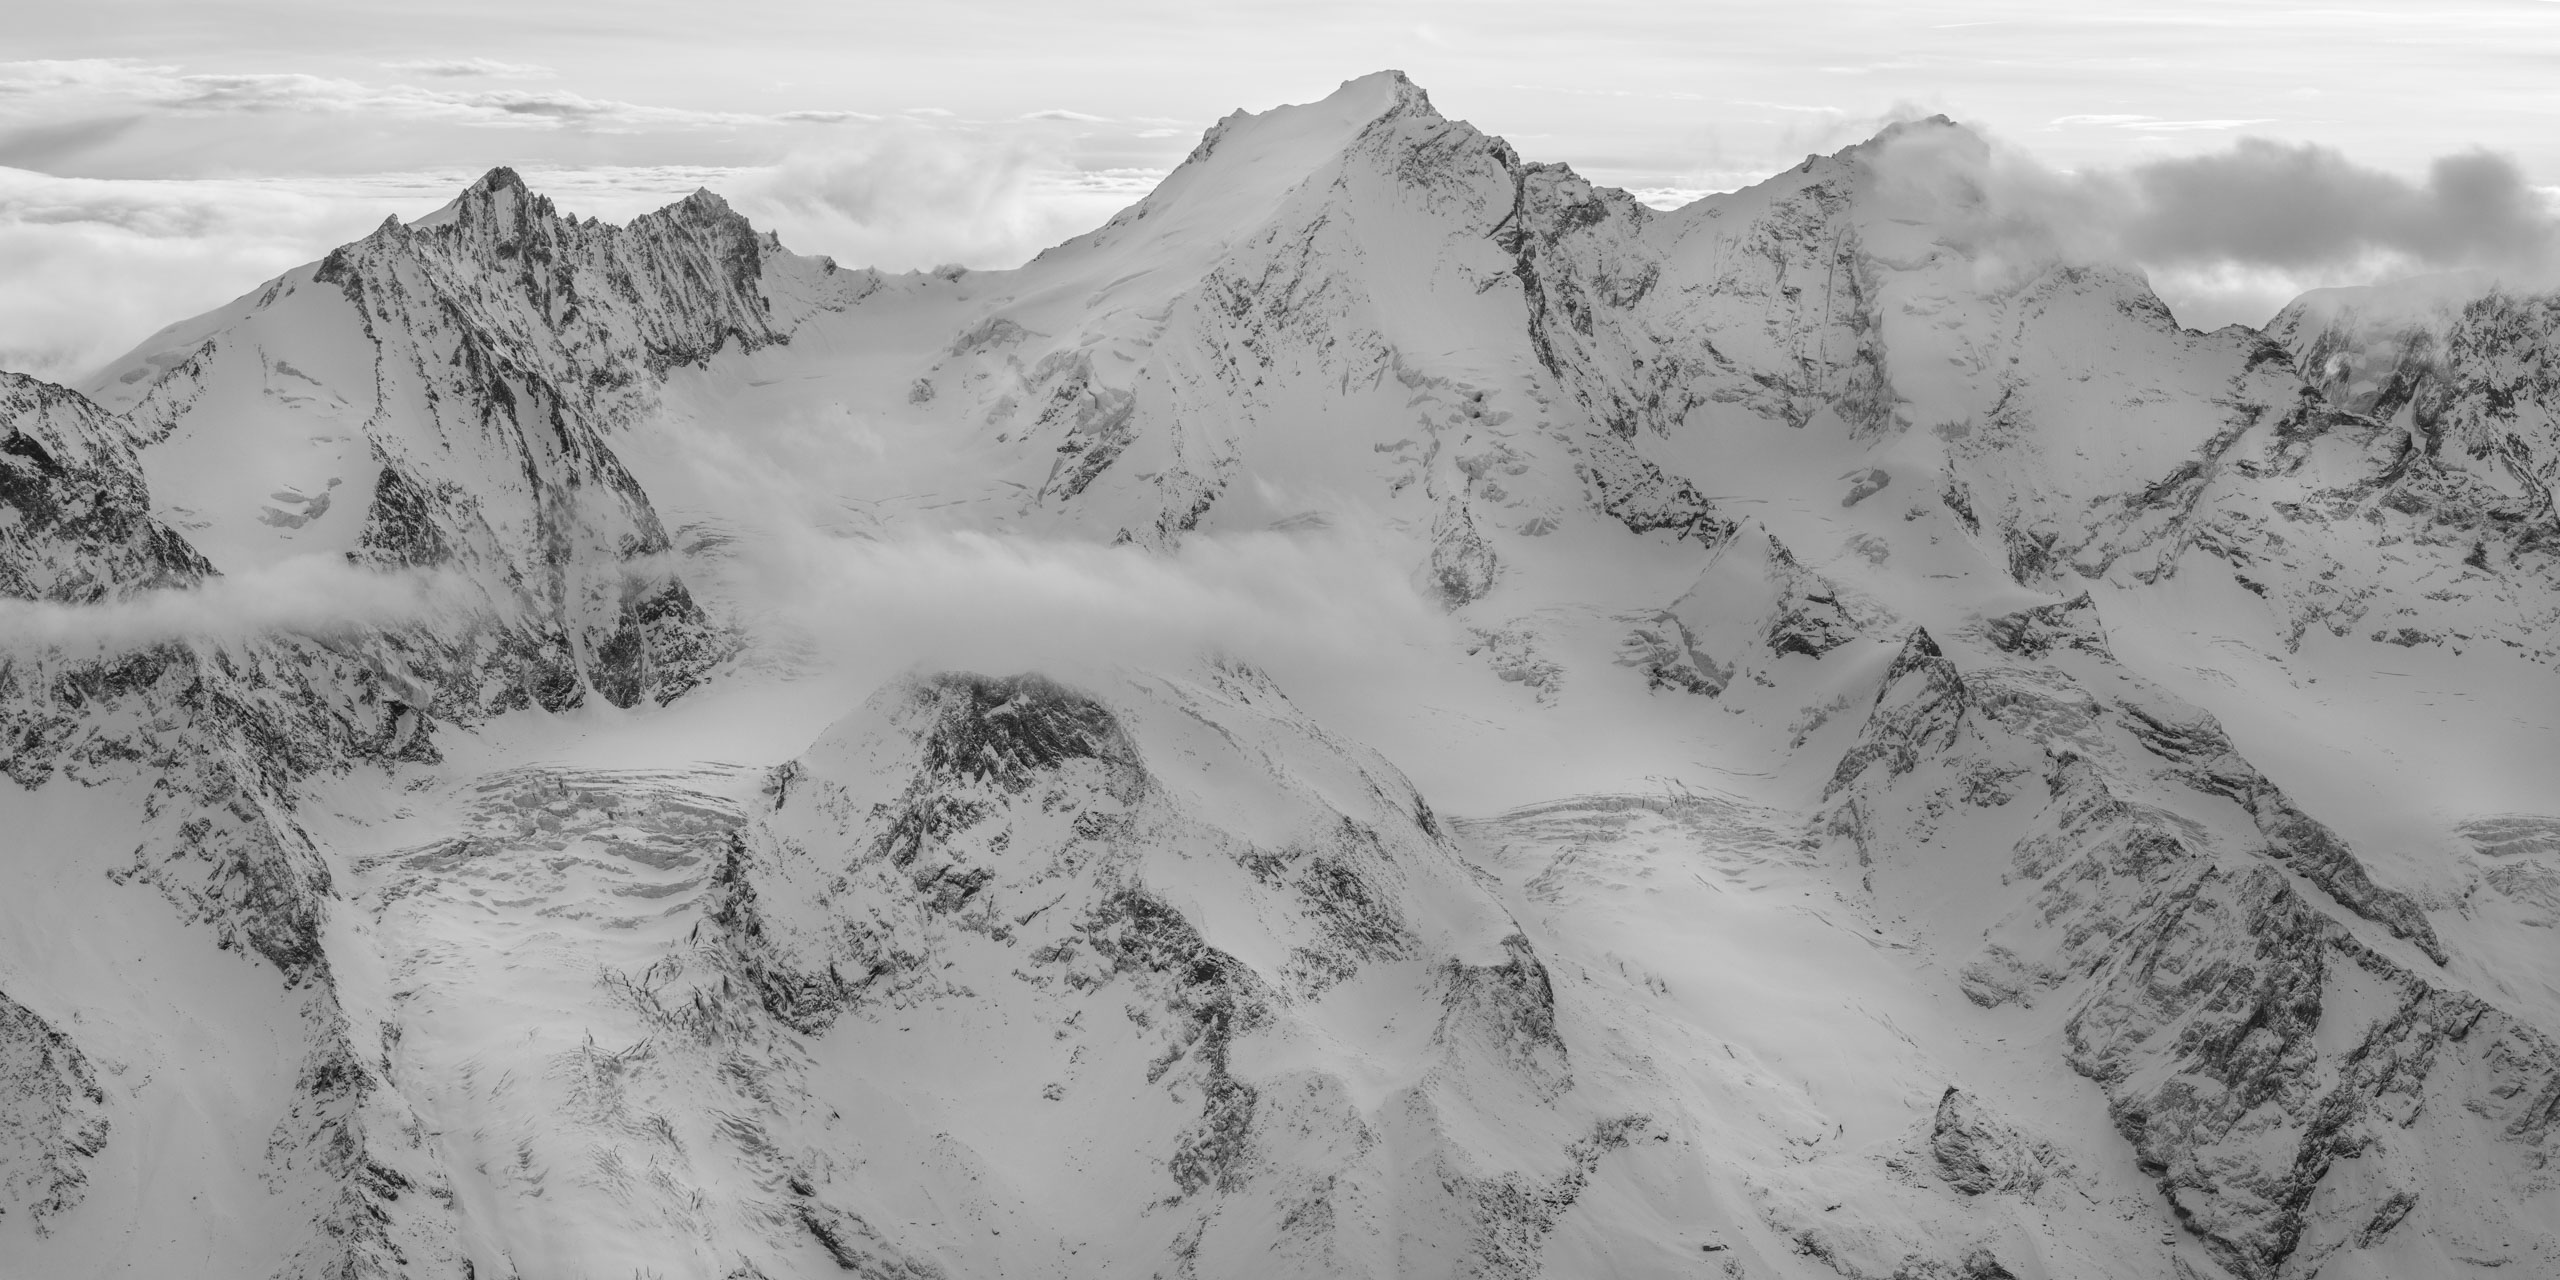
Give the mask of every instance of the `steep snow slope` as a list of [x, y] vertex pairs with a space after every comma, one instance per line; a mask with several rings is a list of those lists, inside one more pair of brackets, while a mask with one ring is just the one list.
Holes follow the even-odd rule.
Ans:
[[[1982, 142], [1946, 120], [1915, 122], [1746, 190], [1660, 214], [1439, 113], [1404, 76], [1382, 72], [1315, 104], [1228, 117], [1146, 200], [1016, 271], [879, 274], [787, 254], [706, 193], [619, 229], [563, 216], [506, 172], [146, 345], [78, 393], [9, 383], [0, 591], [25, 608], [108, 603], [320, 556], [457, 590], [437, 617], [71, 650], [31, 628], [5, 659], [6, 819], [44, 851], [7, 860], [0, 1000], [0, 1254], [49, 1274], [396, 1275], [1601, 1275], [2356, 1278], [2560, 1268], [2549, 1160], [2560, 1115], [2560, 812], [2550, 808], [2550, 300], [2315, 295], [2260, 332], [2181, 330], [2133, 272], [2065, 259], [1986, 194]], [[1393, 564], [1449, 626], [1392, 656], [1408, 683], [1337, 679], [1282, 645], [1133, 666], [973, 598], [1037, 673], [942, 671], [940, 653], [829, 645], [772, 588], [845, 541], [882, 552], [958, 532], [1156, 557], [1259, 537]], [[847, 650], [926, 661], [885, 685]], [[894, 632], [861, 601], [802, 616]]]

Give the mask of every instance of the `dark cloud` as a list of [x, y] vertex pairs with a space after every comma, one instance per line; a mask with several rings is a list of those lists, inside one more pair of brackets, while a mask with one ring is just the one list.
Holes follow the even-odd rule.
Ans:
[[2211, 153], [2143, 162], [2122, 168], [2067, 173], [1960, 126], [1930, 124], [1890, 129], [1867, 155], [1887, 188], [1914, 200], [1993, 271], [2031, 270], [2054, 259], [2139, 266], [2183, 322], [2202, 327], [2261, 322], [2306, 290], [2461, 269], [2512, 288], [2541, 289], [2560, 279], [2560, 208], [2508, 157], [2478, 151], [2438, 157], [2418, 179], [2357, 163], [2333, 148], [2250, 139]]
[[2399, 256], [2428, 267], [2539, 265], [2555, 246], [2555, 213], [2511, 159], [2479, 152], [2437, 158], [2423, 183], [2356, 164], [2334, 149], [2251, 139], [2219, 153], [2153, 162], [2130, 170], [2122, 180], [2135, 197], [2123, 235], [2125, 249], [2139, 260], [2172, 266], [2228, 261], [2295, 269], [2358, 261], [2378, 254]]

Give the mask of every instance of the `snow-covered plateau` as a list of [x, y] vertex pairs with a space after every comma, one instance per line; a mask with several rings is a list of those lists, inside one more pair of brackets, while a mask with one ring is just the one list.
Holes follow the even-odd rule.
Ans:
[[508, 170], [148, 341], [77, 389], [0, 375], [0, 1276], [533, 1280], [1068, 1277], [1746, 1277], [1767, 1280], [2333, 1280], [2560, 1275], [2560, 301], [2460, 279], [2310, 294], [2262, 329], [2185, 330], [2132, 269], [2060, 256], [1996, 204], [1983, 140], [1943, 118], [1910, 123], [1747, 189], [1661, 213], [1439, 113], [1405, 76], [1381, 72], [1316, 103], [1228, 117], [1144, 200], [1016, 270], [882, 273], [791, 253], [707, 191], [619, 227], [563, 214]]

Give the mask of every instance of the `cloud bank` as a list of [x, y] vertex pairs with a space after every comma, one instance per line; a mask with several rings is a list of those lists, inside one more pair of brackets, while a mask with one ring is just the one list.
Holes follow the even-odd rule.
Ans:
[[2124, 183], [2134, 195], [2122, 233], [2127, 251], [2142, 260], [2176, 266], [2231, 261], [2285, 268], [2319, 268], [2388, 253], [2431, 268], [2538, 266], [2549, 260], [2559, 228], [2551, 202], [2531, 185], [2511, 158], [2476, 152], [2437, 158], [2421, 182], [2358, 165], [2333, 148], [2245, 139], [2226, 152], [2152, 162], [2130, 170]]
[[792, 153], [775, 166], [741, 173], [731, 201], [760, 226], [772, 229], [799, 252], [824, 252], [847, 264], [903, 270], [953, 263], [980, 268], [1017, 266], [1045, 248], [1092, 228], [1144, 194], [1160, 174], [1154, 171], [1083, 172], [1050, 130], [963, 130], [907, 118], [865, 123]]
[[2513, 158], [2477, 151], [2437, 157], [2418, 179], [2359, 164], [2332, 147], [2248, 139], [2206, 154], [2156, 159], [2112, 170], [2057, 171], [2021, 150], [1948, 129], [1899, 132], [1878, 149], [1875, 162], [1886, 181], [1932, 191], [1958, 232], [1994, 262], [2032, 263], [2057, 258], [2139, 265], [2185, 324], [2261, 323], [2305, 290], [2425, 273], [2463, 271], [2519, 288], [2545, 288], [2560, 279], [2560, 200], [2532, 185]]
[[367, 233], [387, 213], [421, 214], [450, 197], [399, 191], [397, 183], [303, 184], [238, 181], [119, 181], [58, 178], [21, 169], [0, 168], [0, 327], [0, 367], [64, 383], [76, 380], [166, 324], [220, 305], [275, 275]]

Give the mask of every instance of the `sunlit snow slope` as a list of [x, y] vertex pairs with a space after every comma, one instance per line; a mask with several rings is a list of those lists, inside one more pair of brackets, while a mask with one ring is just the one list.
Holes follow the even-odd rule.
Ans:
[[2560, 1275], [2560, 901], [2558, 301], [2459, 280], [2310, 295], [2260, 330], [2183, 330], [2133, 270], [2061, 257], [1990, 195], [1982, 140], [1934, 118], [1667, 214], [1518, 153], [1384, 72], [1315, 103], [1227, 117], [1149, 197], [1015, 271], [885, 274], [789, 253], [706, 192], [620, 228], [565, 215], [507, 171], [151, 340], [77, 390], [0, 376], [0, 1275], [273, 1277], [1714, 1276], [1821, 1280], [2281, 1280]]

